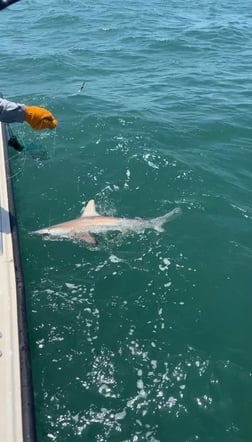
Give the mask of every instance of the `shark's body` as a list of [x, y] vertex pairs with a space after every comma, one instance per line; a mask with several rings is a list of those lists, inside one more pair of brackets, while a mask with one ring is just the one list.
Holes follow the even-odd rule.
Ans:
[[85, 208], [82, 212], [81, 216], [75, 219], [59, 224], [35, 231], [34, 233], [40, 234], [47, 237], [57, 237], [66, 238], [83, 241], [90, 244], [96, 244], [96, 241], [92, 234], [108, 232], [109, 231], [119, 231], [123, 233], [130, 231], [142, 232], [146, 229], [153, 229], [160, 232], [163, 232], [163, 224], [169, 221], [180, 213], [180, 209], [176, 208], [163, 216], [147, 220], [139, 218], [130, 219], [126, 218], [120, 218], [100, 215], [96, 210], [94, 200], [90, 200]]

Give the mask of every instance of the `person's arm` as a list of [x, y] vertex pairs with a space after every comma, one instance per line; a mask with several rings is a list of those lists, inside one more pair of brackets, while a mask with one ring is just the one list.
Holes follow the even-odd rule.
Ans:
[[29, 106], [9, 101], [0, 97], [0, 121], [5, 123], [22, 122], [27, 122], [34, 130], [51, 129], [55, 128], [57, 124], [57, 121], [51, 113], [45, 109], [40, 107], [34, 106]]
[[0, 98], [0, 121], [6, 123], [19, 122], [23, 122], [24, 120], [25, 113], [24, 112], [24, 106], [20, 104], [12, 102], [2, 98]]

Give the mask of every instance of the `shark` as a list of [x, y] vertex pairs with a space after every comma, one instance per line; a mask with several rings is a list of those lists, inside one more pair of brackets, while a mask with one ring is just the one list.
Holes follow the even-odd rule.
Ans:
[[97, 239], [92, 235], [113, 231], [117, 231], [122, 233], [131, 232], [143, 232], [147, 229], [153, 229], [158, 232], [164, 232], [163, 224], [173, 219], [181, 213], [181, 209], [177, 207], [162, 216], [150, 219], [134, 218], [133, 219], [102, 215], [96, 209], [95, 201], [92, 198], [83, 209], [80, 216], [71, 220], [34, 231], [33, 233], [49, 238], [67, 238], [76, 241], [82, 241], [88, 244], [93, 245], [97, 244]]

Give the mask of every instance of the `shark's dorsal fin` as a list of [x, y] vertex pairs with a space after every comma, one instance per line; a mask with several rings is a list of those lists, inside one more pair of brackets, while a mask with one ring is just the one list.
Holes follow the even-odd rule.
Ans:
[[93, 199], [89, 201], [84, 209], [82, 210], [81, 217], [85, 217], [100, 216], [100, 214], [96, 211], [95, 202]]

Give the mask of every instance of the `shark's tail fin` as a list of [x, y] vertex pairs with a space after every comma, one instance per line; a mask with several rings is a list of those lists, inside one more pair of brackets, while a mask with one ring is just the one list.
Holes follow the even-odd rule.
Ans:
[[163, 232], [164, 231], [163, 226], [165, 223], [173, 220], [182, 213], [182, 211], [178, 206], [171, 211], [164, 215], [160, 217], [154, 218], [151, 220], [151, 224], [154, 229], [159, 232]]

